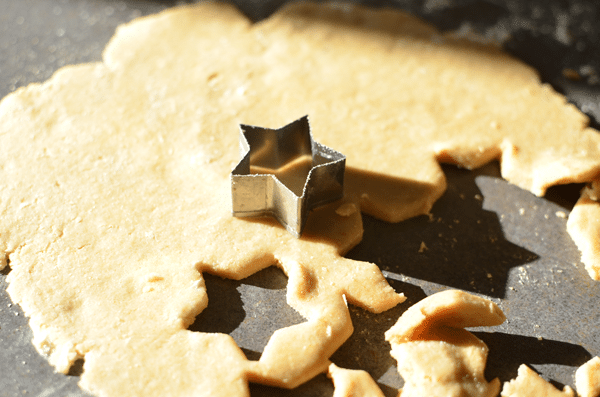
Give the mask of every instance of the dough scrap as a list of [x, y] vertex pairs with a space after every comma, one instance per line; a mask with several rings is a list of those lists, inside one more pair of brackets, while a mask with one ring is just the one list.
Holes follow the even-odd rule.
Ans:
[[402, 397], [437, 396], [469, 396], [496, 397], [500, 389], [500, 382], [497, 378], [488, 383], [484, 377], [484, 373], [488, 350], [487, 345], [463, 328], [470, 327], [498, 325], [505, 321], [505, 316], [496, 304], [486, 299], [457, 290], [446, 290], [432, 295], [415, 304], [402, 314], [397, 323], [384, 335], [392, 346], [392, 356], [398, 361], [398, 371], [405, 381], [405, 385], [401, 392]]
[[579, 396], [584, 397], [596, 397], [600, 396], [600, 357], [596, 356], [578, 368], [575, 374], [575, 385]]
[[501, 397], [535, 397], [539, 396], [554, 397], [575, 397], [575, 393], [569, 386], [565, 386], [561, 392], [550, 383], [546, 381], [534, 371], [524, 364], [522, 364], [518, 370], [518, 377], [508, 382], [505, 382], [501, 393]]
[[352, 370], [341, 368], [332, 363], [328, 369], [328, 375], [332, 380], [335, 386], [333, 397], [384, 397], [384, 395], [373, 379], [366, 371], [360, 370]]
[[588, 186], [583, 189], [580, 198], [575, 205], [567, 221], [567, 229], [582, 254], [582, 261], [591, 278], [600, 281], [600, 209], [599, 201], [600, 193], [600, 180], [595, 180]]
[[[404, 300], [386, 282], [376, 265], [344, 259], [341, 255], [361, 240], [361, 213], [345, 211], [349, 203], [374, 216], [394, 222], [427, 212], [445, 190], [445, 179], [437, 161], [473, 168], [500, 157], [503, 175], [510, 181], [539, 195], [552, 184], [590, 181], [600, 170], [598, 133], [586, 127], [588, 119], [548, 86], [540, 83], [536, 71], [496, 49], [441, 35], [428, 24], [397, 11], [294, 3], [256, 26], [230, 5], [205, 3], [174, 9], [121, 26], [105, 51], [103, 63], [64, 67], [47, 82], [19, 90], [0, 101], [0, 269], [10, 260], [9, 293], [30, 318], [36, 346], [60, 372], [66, 372], [77, 358], [86, 358], [81, 386], [99, 395], [185, 395], [196, 391], [196, 384], [171, 385], [159, 359], [173, 359], [180, 377], [206, 383], [204, 389], [227, 395], [247, 395], [247, 379], [290, 388], [329, 368], [328, 358], [353, 331], [345, 301], [376, 311], [385, 310]], [[323, 208], [311, 217], [303, 239], [297, 241], [271, 220], [248, 221], [230, 217], [229, 174], [237, 160], [237, 130], [240, 123], [277, 128], [308, 113], [316, 140], [347, 155], [346, 201]], [[191, 333], [185, 329], [208, 303], [201, 272], [240, 279], [275, 263], [288, 275], [288, 301], [308, 322], [275, 332], [258, 362], [248, 362], [229, 336]], [[222, 357], [225, 350], [232, 370], [226, 376], [216, 369], [205, 372], [212, 356]], [[133, 357], [149, 364], [132, 368]]]

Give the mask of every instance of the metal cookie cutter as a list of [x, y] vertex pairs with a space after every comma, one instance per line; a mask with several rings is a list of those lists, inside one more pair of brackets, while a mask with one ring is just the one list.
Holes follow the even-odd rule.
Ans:
[[294, 237], [300, 237], [310, 210], [318, 206], [338, 199], [343, 196], [343, 182], [346, 156], [314, 141], [310, 131], [308, 116], [305, 116], [277, 130], [246, 125], [240, 125], [240, 146], [242, 158], [231, 174], [233, 216], [248, 217], [269, 215], [274, 216]]

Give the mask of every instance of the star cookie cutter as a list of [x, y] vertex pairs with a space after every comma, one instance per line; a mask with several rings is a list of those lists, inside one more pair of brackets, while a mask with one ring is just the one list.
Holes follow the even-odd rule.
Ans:
[[311, 209], [343, 197], [343, 183], [346, 159], [344, 155], [313, 140], [307, 115], [279, 129], [272, 129], [240, 124], [240, 144], [241, 160], [231, 173], [232, 198], [233, 216], [240, 217], [273, 216], [295, 237], [300, 237]]

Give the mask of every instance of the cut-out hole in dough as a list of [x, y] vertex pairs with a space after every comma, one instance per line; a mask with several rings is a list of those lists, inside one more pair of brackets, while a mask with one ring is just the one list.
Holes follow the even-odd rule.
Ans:
[[204, 278], [209, 302], [208, 306], [197, 316], [195, 322], [187, 328], [192, 331], [211, 333], [217, 332], [229, 334], [235, 330], [242, 322], [245, 318], [245, 314], [240, 295], [237, 289], [241, 283], [238, 281], [226, 279], [205, 273], [202, 275]]
[[286, 290], [287, 278], [279, 268], [271, 266], [241, 281], [227, 279], [204, 273], [209, 303], [206, 309], [197, 316], [196, 320], [188, 329], [199, 332], [217, 332], [230, 334], [250, 360], [258, 360], [271, 335], [278, 329], [301, 323], [305, 321], [299, 314], [286, 303]]
[[407, 296], [407, 300], [391, 309], [381, 313], [373, 313], [350, 304], [349, 309], [354, 331], [350, 338], [331, 356], [331, 361], [342, 368], [367, 371], [375, 381], [386, 397], [397, 397], [398, 389], [402, 387], [404, 383], [397, 370], [396, 362], [389, 353], [390, 345], [385, 340], [384, 334], [397, 320], [406, 309], [427, 296], [421, 287], [391, 279], [387, 279], [389, 283], [396, 291], [403, 291]]
[[[352, 335], [331, 357], [331, 361], [342, 368], [367, 371], [376, 382], [386, 397], [396, 397], [404, 382], [398, 374], [395, 361], [389, 353], [389, 343], [385, 341], [384, 336], [385, 331], [392, 327], [400, 316], [410, 305], [405, 302], [385, 312], [377, 314], [371, 313], [364, 309], [349, 305], [354, 331]], [[389, 372], [386, 383], [380, 379]]]

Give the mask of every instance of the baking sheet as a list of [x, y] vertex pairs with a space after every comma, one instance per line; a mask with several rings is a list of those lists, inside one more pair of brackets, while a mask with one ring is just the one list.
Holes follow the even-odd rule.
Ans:
[[[600, 283], [590, 280], [580, 262], [580, 255], [565, 229], [566, 218], [582, 186], [552, 188], [546, 198], [538, 198], [500, 179], [497, 163], [472, 172], [444, 165], [449, 190], [434, 206], [431, 219], [424, 216], [391, 225], [364, 215], [365, 239], [347, 256], [379, 264], [392, 286], [407, 295], [408, 300], [390, 311], [376, 315], [351, 306], [355, 333], [331, 358], [341, 367], [369, 370], [387, 396], [395, 396], [402, 383], [382, 335], [409, 306], [428, 295], [451, 287], [485, 295], [501, 305], [509, 320], [502, 326], [476, 330], [476, 334], [491, 348], [486, 375], [506, 381], [516, 376], [518, 366], [525, 362], [556, 385], [573, 384], [574, 369], [600, 352]], [[428, 0], [362, 2], [376, 6], [387, 5], [409, 10], [443, 29], [466, 35], [476, 32], [489, 40], [502, 40], [505, 49], [538, 69], [544, 79], [592, 117], [592, 126], [600, 119], [600, 45], [599, 6], [592, 1], [474, 1]], [[45, 80], [62, 65], [101, 60], [101, 51], [120, 23], [176, 5], [172, 2], [53, 0], [0, 0], [0, 98], [22, 85]], [[206, 332], [224, 332], [232, 335], [250, 359], [257, 359], [275, 329], [304, 321], [285, 301], [286, 278], [280, 270], [271, 267], [239, 282], [206, 275], [210, 304], [190, 329]], [[6, 269], [0, 276], [0, 396], [86, 396], [77, 385], [83, 362], [79, 362], [69, 375], [56, 374], [31, 345], [32, 334], [19, 307], [12, 304], [6, 292]], [[331, 396], [333, 389], [330, 380], [321, 375], [292, 392], [258, 385], [251, 385], [252, 396]], [[236, 1], [242, 10], [254, 19], [264, 18], [284, 1]], [[419, 253], [422, 242], [428, 249]]]

